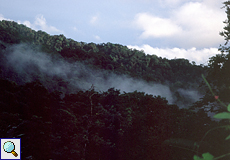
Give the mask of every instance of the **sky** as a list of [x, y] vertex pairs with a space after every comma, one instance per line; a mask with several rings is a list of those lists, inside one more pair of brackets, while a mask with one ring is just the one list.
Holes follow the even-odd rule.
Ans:
[[176, 58], [184, 58], [190, 60], [190, 62], [194, 61], [198, 64], [202, 64], [207, 65], [210, 57], [220, 53], [218, 50], [219, 45], [225, 43], [224, 38], [219, 35], [219, 31], [223, 31], [224, 22], [227, 18], [225, 9], [221, 9], [225, 0], [96, 0], [43, 0], [36, 1], [28, 0], [0, 0], [0, 20], [7, 20], [14, 21], [27, 26], [37, 31], [40, 30], [44, 31], [51, 35], [57, 35], [61, 34], [76, 41], [89, 43], [92, 42], [97, 44], [110, 42], [123, 45], [140, 50], [144, 50], [145, 54], [156, 55], [163, 58], [173, 59]]

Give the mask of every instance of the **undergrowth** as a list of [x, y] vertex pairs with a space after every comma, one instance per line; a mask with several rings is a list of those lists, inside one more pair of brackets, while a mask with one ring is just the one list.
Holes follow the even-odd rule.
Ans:
[[[217, 101], [222, 105], [227, 108], [227, 112], [222, 112], [215, 115], [214, 114], [214, 118], [219, 119], [225, 119], [230, 120], [230, 104], [226, 105], [220, 100], [218, 96], [213, 93], [215, 92], [213, 92], [211, 87], [207, 80], [205, 78], [203, 74], [202, 77], [207, 85], [212, 94]], [[230, 156], [230, 153], [227, 153], [217, 157], [215, 157], [211, 154], [208, 152], [202, 154], [202, 157], [200, 157], [197, 155], [199, 151], [199, 145], [197, 148], [196, 155], [194, 155], [193, 159], [196, 160], [216, 160], [221, 159], [227, 156]], [[230, 127], [230, 125], [223, 125], [225, 126], [221, 126], [213, 128], [206, 132], [206, 133], [203, 137], [201, 141], [201, 143], [204, 139], [211, 131], [222, 128], [229, 129]], [[229, 135], [224, 139], [226, 140], [230, 139], [230, 135]]]

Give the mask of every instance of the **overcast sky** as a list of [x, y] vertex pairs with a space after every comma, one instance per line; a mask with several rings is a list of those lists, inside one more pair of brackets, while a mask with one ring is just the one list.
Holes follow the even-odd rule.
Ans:
[[227, 19], [225, 9], [221, 9], [225, 0], [80, 0], [41, 0], [37, 1], [33, 0], [0, 0], [0, 20], [12, 20], [25, 25], [35, 30], [42, 30], [52, 35], [63, 34], [68, 38], [84, 42], [105, 43], [109, 42], [116, 43], [140, 50], [144, 50], [146, 54], [152, 54], [170, 59], [177, 58], [185, 58], [194, 61], [198, 64], [207, 64], [208, 58], [219, 53], [218, 48], [220, 44], [224, 44], [224, 38], [219, 35], [219, 32], [222, 31], [224, 26], [223, 21]]

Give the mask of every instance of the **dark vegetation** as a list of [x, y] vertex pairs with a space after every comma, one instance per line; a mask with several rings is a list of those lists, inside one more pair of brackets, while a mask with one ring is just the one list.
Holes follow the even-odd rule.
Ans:
[[[133, 50], [118, 44], [107, 43], [100, 44], [77, 42], [62, 35], [51, 36], [45, 32], [33, 30], [17, 23], [3, 20], [0, 24], [0, 46], [1, 62], [5, 62], [4, 55], [10, 54], [10, 47], [20, 44], [26, 44], [35, 51], [45, 52], [51, 56], [56, 56], [71, 63], [79, 61], [88, 66], [120, 75], [128, 75], [134, 78], [156, 83], [167, 84], [173, 92], [178, 88], [187, 89], [195, 88], [205, 96], [194, 104], [188, 109], [180, 108], [176, 105], [168, 103], [167, 99], [137, 91], [122, 93], [115, 88], [111, 88], [106, 91], [96, 91], [93, 85], [88, 91], [78, 89], [74, 92], [68, 92], [68, 83], [57, 77], [47, 77], [46, 85], [41, 79], [46, 79], [46, 77], [35, 77], [30, 81], [20, 81], [15, 73], [5, 72], [6, 68], [5, 63], [0, 63], [0, 138], [21, 138], [22, 144], [22, 159], [50, 159], [57, 160], [61, 159], [98, 160], [121, 160], [168, 159], [173, 160], [192, 159], [194, 154], [200, 155], [205, 152], [209, 152], [216, 157], [229, 152], [229, 142], [223, 140], [230, 133], [224, 129], [211, 131], [202, 142], [200, 142], [205, 133], [212, 128], [228, 123], [227, 121], [213, 122], [207, 114], [208, 111], [219, 112], [227, 110], [214, 103], [215, 100], [202, 80], [201, 74], [205, 75], [214, 91], [225, 104], [229, 103], [230, 83], [229, 49], [226, 45], [219, 47], [223, 53], [210, 58], [209, 66], [195, 65], [184, 59], [176, 59], [170, 60], [152, 55], [145, 55], [144, 51]], [[187, 102], [181, 94], [174, 92], [174, 96], [181, 100], [182, 104]], [[221, 35], [228, 39], [229, 24]], [[48, 88], [49, 84], [56, 84], [56, 88]], [[229, 13], [228, 3], [226, 3], [227, 13]]]

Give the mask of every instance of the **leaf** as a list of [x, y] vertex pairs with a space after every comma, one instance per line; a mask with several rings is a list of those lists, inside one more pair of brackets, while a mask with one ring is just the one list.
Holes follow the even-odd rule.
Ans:
[[229, 136], [224, 139], [226, 140], [230, 139], [230, 134]]
[[228, 112], [230, 112], [230, 103], [227, 107]]
[[207, 152], [207, 153], [202, 154], [202, 157], [204, 158], [201, 158], [196, 155], [194, 155], [193, 159], [196, 160], [213, 160], [214, 156]]
[[213, 160], [214, 156], [207, 152], [207, 153], [202, 154], [203, 159], [206, 160]]
[[230, 119], [230, 113], [226, 112], [221, 112], [223, 113], [219, 113], [213, 116], [214, 118], [221, 119]]

